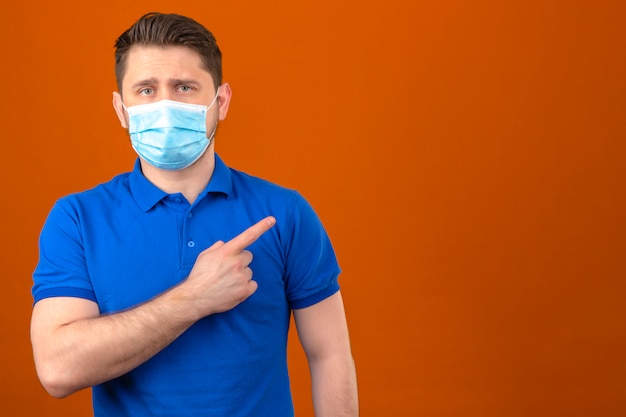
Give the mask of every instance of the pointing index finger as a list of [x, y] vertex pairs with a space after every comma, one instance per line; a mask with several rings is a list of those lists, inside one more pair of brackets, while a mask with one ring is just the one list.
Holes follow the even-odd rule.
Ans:
[[256, 241], [258, 238], [275, 225], [276, 219], [272, 216], [268, 216], [244, 231], [240, 234], [229, 241], [224, 245], [236, 252], [240, 252]]

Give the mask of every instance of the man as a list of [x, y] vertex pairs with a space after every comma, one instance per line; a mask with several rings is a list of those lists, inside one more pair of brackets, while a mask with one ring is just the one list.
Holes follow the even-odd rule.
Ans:
[[299, 194], [228, 168], [215, 153], [213, 139], [219, 122], [226, 117], [231, 99], [230, 85], [222, 83], [221, 54], [211, 33], [193, 20], [182, 16], [152, 13], [142, 17], [116, 41], [116, 71], [119, 93], [113, 93], [113, 104], [122, 126], [127, 128], [138, 159], [132, 172], [123, 174], [93, 189], [60, 199], [51, 210], [40, 237], [40, 260], [34, 273], [31, 336], [37, 373], [45, 389], [56, 398], [93, 386], [94, 416], [293, 416], [286, 361], [286, 343], [291, 311], [311, 370], [315, 416], [354, 416], [358, 414], [356, 378], [338, 280], [339, 269], [330, 242], [314, 211]]

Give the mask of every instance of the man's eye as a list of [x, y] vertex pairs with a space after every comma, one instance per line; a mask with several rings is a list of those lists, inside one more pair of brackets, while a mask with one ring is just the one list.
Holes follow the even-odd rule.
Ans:
[[149, 88], [145, 88], [141, 90], [138, 92], [142, 95], [151, 95], [153, 93], [153, 89]]
[[193, 89], [189, 86], [182, 85], [184, 86], [180, 86], [179, 89], [182, 92], [188, 92], [192, 90]]

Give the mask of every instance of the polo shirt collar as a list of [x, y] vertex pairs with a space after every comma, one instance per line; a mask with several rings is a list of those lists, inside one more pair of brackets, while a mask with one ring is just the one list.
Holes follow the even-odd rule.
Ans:
[[[139, 207], [144, 211], [148, 211], [169, 194], [156, 187], [143, 175], [139, 158], [137, 158], [135, 162], [133, 171], [130, 173], [129, 178], [130, 189], [133, 196]], [[215, 165], [213, 174], [203, 194], [214, 193], [222, 193], [228, 196], [233, 193], [232, 175], [230, 170], [224, 163], [219, 156], [215, 153]]]
[[210, 181], [209, 182], [206, 189], [206, 193], [222, 193], [228, 196], [233, 193], [233, 185], [232, 172], [230, 170], [216, 153], [215, 156], [215, 162], [214, 171]]

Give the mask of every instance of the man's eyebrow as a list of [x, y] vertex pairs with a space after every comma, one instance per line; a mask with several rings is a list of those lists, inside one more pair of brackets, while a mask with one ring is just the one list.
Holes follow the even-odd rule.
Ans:
[[158, 81], [154, 78], [148, 78], [150, 79], [146, 79], [138, 81], [130, 86], [134, 89], [145, 86], [154, 85], [158, 83]]
[[[175, 78], [167, 80], [170, 86], [182, 85], [180, 84], [189, 85], [198, 85], [201, 83], [196, 80], [192, 79], [186, 79]], [[155, 78], [147, 78], [149, 79], [140, 80], [132, 84], [131, 88], [136, 89], [141, 87], [157, 85], [159, 81]]]
[[[191, 78], [186, 79], [184, 78], [172, 78], [168, 80], [167, 79], [167, 83], [171, 85], [189, 84], [193, 84], [197, 85], [201, 83]], [[144, 80], [139, 80], [131, 86], [134, 88], [140, 87], [144, 87], [147, 85], [154, 85], [160, 82], [155, 78], [147, 78]]]
[[171, 85], [179, 85], [183, 84], [190, 85], [188, 84], [197, 85], [201, 84], [197, 81], [193, 79], [181, 79], [175, 78], [177, 79], [172, 79], [168, 80], [168, 83]]

